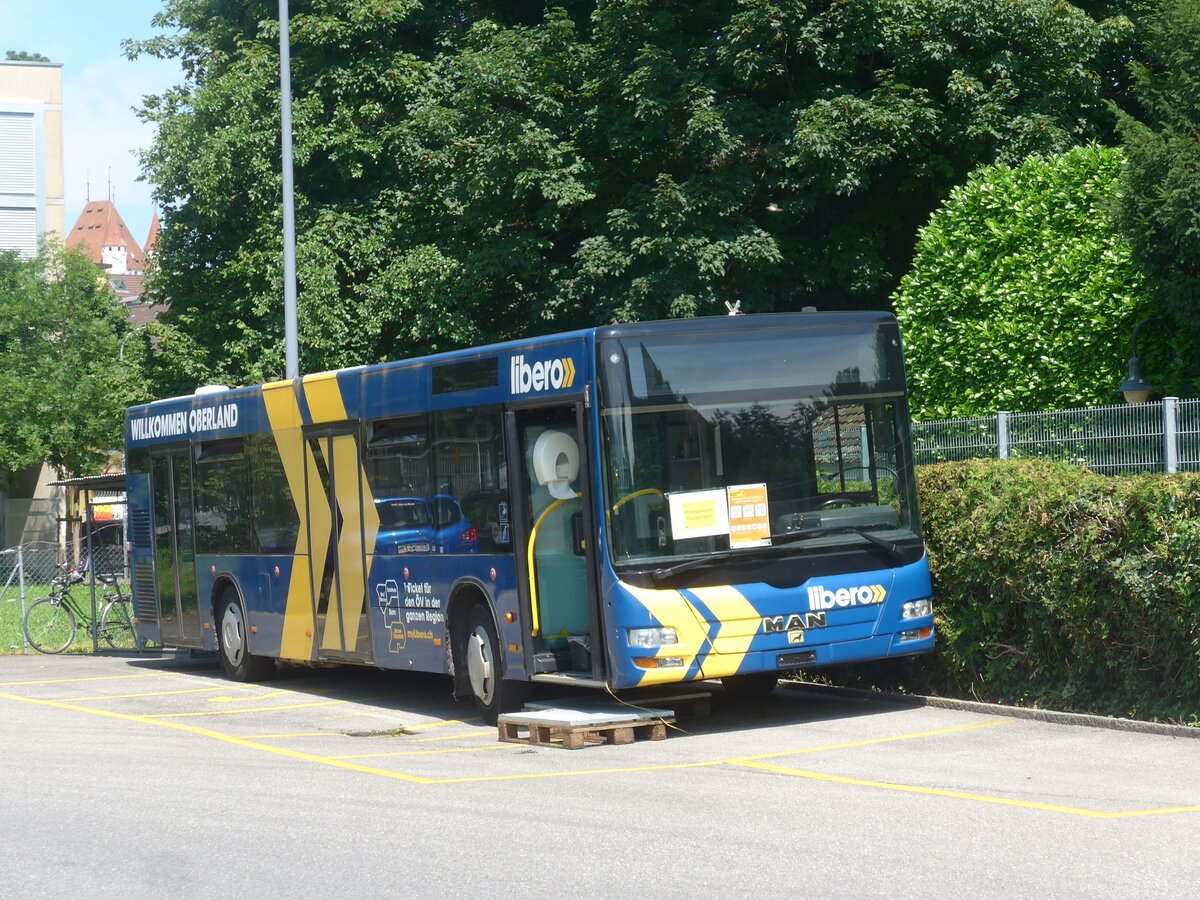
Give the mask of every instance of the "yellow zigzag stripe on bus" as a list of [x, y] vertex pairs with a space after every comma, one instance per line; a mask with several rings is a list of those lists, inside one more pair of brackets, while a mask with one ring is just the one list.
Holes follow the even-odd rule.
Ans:
[[304, 377], [302, 383], [313, 425], [345, 421], [347, 416], [336, 373], [328, 372]]
[[692, 589], [692, 593], [710, 610], [715, 619], [722, 623], [715, 639], [714, 652], [703, 661], [704, 677], [711, 678], [735, 674], [740, 667], [758, 629], [761, 621], [757, 611], [744, 595], [731, 586], [713, 586]]
[[[369, 538], [372, 549], [378, 528], [378, 518], [369, 497], [365, 497], [361, 488], [362, 478], [356, 439], [352, 434], [333, 437], [333, 479], [338, 507], [347, 526], [339, 530], [337, 547], [340, 599], [331, 596], [322, 643], [322, 649], [354, 651], [359, 640], [358, 630], [364, 602], [366, 584], [363, 560], [364, 542]], [[357, 527], [360, 505], [366, 522], [361, 530]]]
[[572, 387], [576, 371], [573, 360], [569, 357], [562, 358], [564, 369], [563, 388]]
[[305, 552], [308, 529], [307, 509], [305, 503], [305, 471], [307, 455], [301, 431], [302, 420], [291, 381], [267, 384], [262, 387], [264, 404], [299, 518], [297, 545], [293, 560], [283, 626], [280, 656], [287, 659], [309, 660], [314, 658], [314, 621], [309, 560]]
[[704, 616], [680, 591], [645, 589], [623, 583], [623, 587], [640, 602], [664, 626], [675, 627], [680, 643], [661, 647], [656, 656], [682, 656], [685, 668], [648, 669], [639, 684], [644, 685], [677, 681], [697, 657], [701, 657], [698, 678], [715, 678], [735, 674], [741, 666], [761, 621], [756, 609], [741, 593], [731, 586], [716, 586], [691, 590], [721, 624], [714, 642], [708, 638], [709, 624]]
[[623, 587], [643, 605], [662, 625], [675, 628], [679, 643], [661, 647], [656, 656], [683, 657], [683, 668], [646, 669], [639, 685], [649, 685], [679, 681], [698, 655], [704, 652], [708, 641], [706, 628], [696, 615], [694, 610], [678, 590], [660, 590], [640, 588], [623, 582]]

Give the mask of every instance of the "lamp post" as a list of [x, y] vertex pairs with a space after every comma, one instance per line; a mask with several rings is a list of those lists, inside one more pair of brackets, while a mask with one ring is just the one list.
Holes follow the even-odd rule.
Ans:
[[294, 204], [290, 59], [289, 10], [287, 0], [279, 0], [281, 106], [281, 162], [283, 186], [283, 243], [285, 350], [285, 378], [294, 379], [298, 376], [298, 355]]
[[1143, 326], [1151, 322], [1163, 323], [1167, 321], [1160, 317], [1152, 317], [1136, 322], [1132, 337], [1132, 354], [1128, 362], [1128, 372], [1126, 380], [1121, 384], [1119, 388], [1128, 404], [1138, 404], [1145, 403], [1157, 388], [1143, 377], [1140, 359], [1138, 355], [1138, 335]]

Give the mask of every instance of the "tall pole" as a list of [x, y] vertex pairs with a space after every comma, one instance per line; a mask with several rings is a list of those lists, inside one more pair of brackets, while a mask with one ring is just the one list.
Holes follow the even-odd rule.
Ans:
[[288, 0], [279, 0], [282, 158], [284, 299], [285, 349], [285, 378], [294, 380], [298, 375], [297, 302], [296, 289], [294, 194], [293, 170], [289, 16]]

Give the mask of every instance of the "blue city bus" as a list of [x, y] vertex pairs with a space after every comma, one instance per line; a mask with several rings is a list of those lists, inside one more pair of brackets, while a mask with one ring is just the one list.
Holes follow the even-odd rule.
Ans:
[[246, 681], [270, 677], [278, 661], [355, 664], [449, 674], [455, 697], [474, 699], [486, 722], [519, 705], [532, 681], [621, 691], [718, 678], [730, 694], [750, 696], [773, 689], [781, 672], [929, 652], [934, 646], [931, 583], [918, 514], [900, 332], [886, 312], [805, 312], [614, 325], [235, 389], [219, 387], [131, 408], [126, 415], [128, 534], [139, 633], [163, 645], [216, 652], [229, 678]]

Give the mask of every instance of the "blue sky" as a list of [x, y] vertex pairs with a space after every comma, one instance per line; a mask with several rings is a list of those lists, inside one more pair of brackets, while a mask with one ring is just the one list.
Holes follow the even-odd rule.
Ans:
[[68, 229], [75, 223], [87, 199], [107, 199], [111, 180], [112, 198], [136, 240], [146, 240], [153, 212], [149, 185], [136, 180], [140, 170], [133, 151], [150, 147], [154, 130], [139, 122], [132, 110], [146, 94], [159, 93], [182, 80], [176, 62], [151, 59], [125, 60], [121, 48], [122, 39], [152, 37], [151, 17], [163, 8], [163, 0], [124, 0], [110, 4], [72, 0], [0, 0], [0, 58], [7, 50], [38, 52], [63, 65], [65, 162], [66, 168], [66, 221]]

